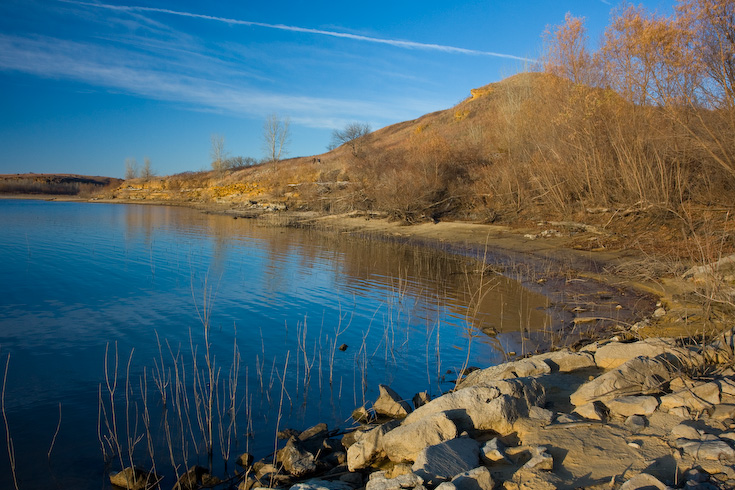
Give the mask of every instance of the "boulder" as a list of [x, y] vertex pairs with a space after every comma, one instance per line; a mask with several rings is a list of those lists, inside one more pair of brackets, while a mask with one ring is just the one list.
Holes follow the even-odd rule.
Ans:
[[554, 462], [553, 458], [547, 451], [546, 446], [540, 446], [532, 449], [531, 458], [523, 467], [524, 470], [541, 471], [552, 471]]
[[605, 369], [613, 369], [618, 367], [628, 361], [637, 357], [644, 357], [653, 358], [668, 351], [678, 348], [675, 339], [667, 338], [651, 338], [632, 343], [612, 342], [606, 344], [598, 348], [594, 356], [594, 360], [598, 367]]
[[669, 437], [675, 447], [682, 449], [684, 453], [697, 460], [723, 461], [735, 462], [735, 450], [726, 442], [714, 435], [705, 433], [694, 428], [686, 424], [680, 424], [672, 429]]
[[436, 488], [442, 487], [442, 485], [451, 485], [451, 487], [446, 490], [493, 490], [494, 482], [490, 471], [485, 467], [480, 466], [471, 470], [460, 473], [453, 477], [451, 481], [443, 483]]
[[697, 383], [690, 387], [661, 397], [661, 409], [665, 411], [678, 407], [686, 407], [694, 411], [702, 411], [710, 409], [720, 402], [720, 386], [714, 382], [709, 382], [705, 383]]
[[528, 417], [533, 420], [538, 420], [547, 424], [551, 423], [554, 419], [556, 415], [553, 411], [536, 406], [530, 406]]
[[137, 468], [129, 467], [109, 476], [110, 482], [114, 485], [121, 488], [131, 490], [145, 490], [154, 488], [160, 480], [161, 478], [151, 472]]
[[651, 396], [623, 396], [605, 402], [606, 406], [612, 414], [623, 417], [627, 417], [633, 415], [649, 415], [653, 413], [659, 405], [658, 398]]
[[186, 473], [181, 476], [173, 487], [174, 490], [196, 490], [202, 487], [211, 487], [221, 483], [220, 479], [211, 475], [208, 469], [200, 466], [192, 466]]
[[428, 403], [431, 399], [428, 393], [426, 391], [415, 394], [412, 400], [415, 409]]
[[277, 452], [277, 461], [282, 464], [285, 471], [294, 476], [300, 478], [315, 473], [317, 469], [317, 463], [314, 454], [304, 449], [300, 440], [292, 436], [282, 449]]
[[570, 397], [570, 402], [576, 406], [584, 405], [593, 401], [600, 401], [605, 402], [623, 396], [660, 393], [666, 384], [678, 374], [681, 365], [664, 356], [658, 356], [654, 358], [638, 357], [631, 359], [620, 366], [603, 374], [579, 387]]
[[546, 363], [550, 367], [552, 372], [570, 372], [582, 369], [591, 368], [596, 366], [594, 356], [588, 352], [574, 352], [568, 349], [564, 349], [557, 351], [538, 355], [533, 357]]
[[639, 432], [645, 428], [647, 424], [647, 420], [644, 416], [638, 415], [631, 415], [625, 419], [624, 425], [630, 430], [635, 433]]
[[461, 437], [430, 446], [426, 448], [419, 453], [412, 467], [414, 473], [421, 477], [429, 485], [436, 485], [451, 478], [460, 473], [476, 468], [479, 464], [479, 444], [474, 440], [468, 437]]
[[385, 434], [382, 439], [383, 451], [390, 460], [396, 462], [414, 462], [419, 452], [425, 448], [457, 437], [457, 429], [453, 421], [448, 418], [446, 412], [438, 412], [410, 423], [406, 423]]
[[408, 473], [400, 475], [394, 478], [387, 478], [384, 471], [379, 471], [371, 474], [369, 480], [366, 485], [365, 490], [393, 490], [406, 489], [421, 488], [423, 484], [423, 479], [419, 476], [413, 473]]
[[605, 406], [599, 402], [591, 402], [580, 406], [576, 407], [573, 413], [585, 419], [603, 421], [607, 419], [608, 412]]
[[542, 358], [531, 357], [530, 358], [509, 362], [484, 369], [474, 371], [467, 375], [459, 384], [460, 388], [492, 383], [501, 380], [526, 377], [547, 374], [551, 372], [551, 368]]
[[396, 392], [389, 387], [381, 384], [379, 387], [380, 395], [373, 405], [374, 411], [379, 415], [392, 418], [404, 418], [411, 412], [411, 408], [408, 403], [403, 400]]
[[392, 420], [360, 435], [358, 440], [347, 449], [347, 462], [349, 471], [354, 471], [368, 467], [377, 460], [385, 456], [382, 447], [383, 438], [385, 434], [399, 426], [400, 422], [396, 420]]
[[290, 487], [290, 490], [352, 490], [355, 488], [348, 483], [343, 481], [331, 481], [316, 479], [311, 479], [304, 482], [298, 483]]
[[652, 475], [644, 473], [641, 473], [626, 481], [620, 488], [620, 490], [669, 490], [667, 486]]
[[545, 390], [534, 378], [516, 378], [518, 379], [493, 381], [486, 384], [466, 387], [440, 397], [417, 409], [404, 420], [404, 426], [437, 412], [446, 412], [448, 417], [454, 421], [459, 431], [475, 430], [493, 430], [501, 434], [511, 432], [515, 421], [520, 417], [527, 417], [530, 406], [539, 406], [545, 404]]
[[493, 438], [484, 444], [481, 449], [481, 456], [484, 462], [489, 464], [501, 462], [506, 463], [512, 463], [507, 457], [505, 453], [505, 445], [497, 438]]

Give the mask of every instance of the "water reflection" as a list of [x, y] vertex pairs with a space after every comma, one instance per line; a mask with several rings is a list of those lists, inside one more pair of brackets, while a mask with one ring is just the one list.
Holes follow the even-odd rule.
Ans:
[[[26, 201], [0, 201], [0, 258], [5, 266], [0, 273], [0, 354], [12, 355], [5, 402], [19, 460], [18, 472], [30, 487], [53, 485], [52, 474], [70, 488], [96, 488], [105, 480], [97, 422], [100, 412], [100, 386], [105, 390], [104, 356], [116, 347], [120, 364], [111, 379], [129, 383], [139, 415], [144, 394], [151, 403], [151, 419], [160, 426], [166, 421], [167, 406], [176, 407], [172, 383], [166, 407], [152, 377], [155, 368], [192, 377], [194, 360], [201, 366], [206, 344], [221, 368], [217, 389], [227, 386], [231, 367], [236, 366], [239, 428], [237, 451], [249, 449], [261, 456], [271, 451], [278, 407], [283, 409], [281, 426], [303, 427], [321, 421], [340, 425], [355, 406], [376, 397], [378, 383], [387, 383], [407, 398], [424, 389], [436, 394], [449, 387], [455, 371], [465, 364], [487, 365], [503, 360], [506, 350], [522, 351], [525, 331], [542, 329], [549, 324], [546, 299], [503, 277], [485, 272], [478, 262], [429, 249], [318, 232], [259, 226], [257, 222], [177, 208]], [[63, 418], [50, 471], [40, 471], [58, 416], [58, 403], [62, 404]], [[203, 449], [183, 437], [176, 447], [195, 461]], [[0, 458], [0, 486], [11, 486], [6, 458]], [[118, 391], [107, 413], [126, 406]], [[136, 449], [136, 457], [145, 462], [147, 453], [143, 444]], [[165, 451], [165, 436], [157, 434], [157, 451]], [[207, 343], [203, 333], [203, 323], [212, 326]], [[195, 396], [188, 384], [181, 396]]]

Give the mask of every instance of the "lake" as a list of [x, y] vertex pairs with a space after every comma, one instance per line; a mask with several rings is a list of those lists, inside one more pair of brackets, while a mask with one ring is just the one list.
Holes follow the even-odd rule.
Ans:
[[[316, 231], [263, 226], [259, 222], [174, 207], [0, 199], [0, 362], [7, 375], [4, 387], [4, 411], [20, 488], [110, 488], [107, 475], [132, 461], [145, 468], [152, 465], [172, 485], [175, 465], [207, 464], [207, 450], [211, 445], [215, 472], [233, 472], [235, 457], [247, 450], [259, 458], [273, 452], [276, 429], [304, 429], [321, 421], [333, 428], [349, 428], [351, 410], [378, 397], [378, 384], [389, 385], [407, 400], [421, 390], [435, 396], [451, 388], [459, 369], [467, 365], [487, 366], [504, 361], [507, 352], [533, 349], [531, 336], [552, 326], [546, 298], [501, 275], [485, 273], [476, 259], [429, 248]], [[0, 488], [14, 487], [5, 436], [0, 448]]]

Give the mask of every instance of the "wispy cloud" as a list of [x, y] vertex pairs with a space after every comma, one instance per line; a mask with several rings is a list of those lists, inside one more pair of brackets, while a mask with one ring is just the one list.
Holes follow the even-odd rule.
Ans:
[[73, 0], [60, 0], [68, 3], [112, 10], [130, 12], [152, 12], [206, 20], [225, 23], [231, 25], [239, 25], [272, 29], [333, 37], [358, 41], [388, 45], [401, 48], [410, 49], [427, 50], [458, 54], [495, 57], [530, 62], [536, 61], [528, 58], [507, 54], [488, 51], [477, 50], [431, 43], [423, 43], [412, 41], [380, 38], [329, 30], [316, 29], [280, 24], [274, 24], [227, 18], [160, 8], [136, 6], [121, 6], [97, 3], [80, 2]]
[[287, 95], [267, 92], [240, 84], [223, 82], [226, 76], [215, 80], [207, 78], [204, 73], [180, 73], [161, 67], [158, 58], [99, 45], [40, 36], [32, 38], [0, 34], [0, 70], [11, 70], [48, 78], [71, 80], [152, 99], [171, 101], [189, 109], [238, 115], [259, 117], [272, 112], [289, 113], [293, 122], [307, 126], [326, 128], [339, 127], [354, 119], [356, 114], [374, 122], [387, 122], [413, 117], [414, 113], [428, 112], [428, 107], [419, 107], [421, 103], [403, 100], [395, 104], [377, 103], [373, 101]]

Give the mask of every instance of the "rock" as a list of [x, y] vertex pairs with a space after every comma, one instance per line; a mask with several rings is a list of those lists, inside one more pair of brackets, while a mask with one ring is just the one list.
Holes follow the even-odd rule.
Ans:
[[414, 462], [419, 452], [426, 448], [458, 436], [457, 428], [452, 420], [448, 418], [446, 412], [439, 412], [420, 419], [412, 423], [406, 423], [385, 434], [382, 441], [384, 453], [393, 462]]
[[552, 372], [570, 372], [582, 369], [596, 367], [594, 356], [587, 352], [574, 352], [568, 349], [561, 350], [539, 355], [534, 357], [539, 359], [546, 363], [550, 367]]
[[649, 415], [653, 413], [659, 405], [658, 398], [651, 396], [623, 396], [605, 402], [605, 404], [612, 414], [624, 417], [635, 415]]
[[451, 483], [456, 490], [493, 490], [494, 482], [490, 471], [484, 467], [479, 467], [458, 474], [452, 478]]
[[542, 375], [547, 374], [551, 372], [551, 367], [541, 359], [533, 357], [529, 358], [506, 363], [475, 371], [469, 374], [459, 383], [459, 387], [462, 388], [485, 384], [491, 384], [496, 381], [508, 379]]
[[647, 424], [646, 418], [640, 415], [630, 415], [625, 421], [625, 426], [630, 430], [635, 433], [639, 432], [645, 428]]
[[302, 442], [298, 439], [292, 437], [282, 449], [277, 452], [277, 461], [283, 465], [284, 470], [295, 477], [300, 478], [315, 473], [317, 469], [317, 465], [316, 460], [313, 454], [302, 447]]
[[700, 471], [694, 468], [688, 470], [684, 472], [683, 477], [686, 481], [692, 481], [696, 483], [701, 483], [709, 480], [709, 475]]
[[673, 408], [684, 406], [694, 411], [702, 411], [710, 409], [720, 402], [720, 389], [718, 384], [713, 382], [706, 383], [698, 383], [690, 388], [686, 389], [661, 397], [660, 405], [662, 410], [667, 411]]
[[556, 416], [553, 411], [536, 406], [531, 406], [529, 409], [529, 418], [533, 420], [538, 420], [548, 424], [552, 422]]
[[596, 420], [603, 421], [607, 419], [608, 411], [602, 403], [598, 402], [591, 402], [586, 404], [576, 407], [573, 413], [585, 419], [592, 420]]
[[704, 440], [695, 440], [677, 439], [674, 444], [696, 460], [707, 460], [720, 461], [725, 460], [731, 462], [735, 462], [735, 450], [727, 443], [713, 436]]
[[660, 393], [665, 385], [678, 374], [680, 366], [675, 361], [664, 356], [659, 356], [653, 359], [642, 357], [637, 357], [626, 362], [619, 367], [605, 373], [579, 387], [570, 397], [570, 402], [576, 406], [580, 406], [593, 401], [600, 401], [605, 402], [622, 396]]
[[290, 490], [353, 490], [355, 487], [344, 481], [331, 481], [316, 479], [311, 479], [304, 482], [296, 484], [290, 487]]
[[412, 400], [415, 409], [416, 409], [430, 402], [431, 398], [426, 391], [415, 394]]
[[714, 420], [721, 421], [729, 419], [735, 419], [735, 404], [720, 404], [715, 406], [713, 411], [710, 417]]
[[507, 463], [512, 463], [505, 454], [505, 445], [497, 438], [493, 438], [484, 444], [481, 449], [481, 458], [487, 463], [496, 463], [500, 462]]
[[383, 384], [379, 385], [380, 395], [373, 405], [373, 409], [377, 414], [392, 418], [405, 418], [411, 411], [410, 406], [393, 390], [389, 387]]
[[420, 488], [424, 482], [421, 477], [413, 473], [404, 474], [390, 479], [385, 477], [385, 472], [379, 471], [371, 474], [369, 480], [366, 485], [365, 490], [392, 490]]
[[326, 423], [321, 423], [316, 425], [305, 430], [298, 435], [298, 439], [301, 441], [305, 441], [316, 438], [321, 439], [325, 439], [328, 435], [328, 427]]
[[154, 488], [160, 480], [161, 478], [151, 472], [136, 468], [128, 467], [119, 472], [109, 476], [110, 482], [114, 485], [124, 489], [133, 490], [146, 490]]
[[666, 315], [666, 313], [667, 313], [665, 309], [661, 307], [659, 307], [653, 312], [652, 316], [655, 318], [660, 318]]
[[473, 430], [493, 430], [502, 434], [511, 432], [515, 421], [520, 417], [527, 416], [530, 407], [545, 404], [545, 393], [543, 388], [534, 378], [518, 378], [514, 379], [489, 382], [485, 385], [479, 385], [463, 388], [451, 393], [446, 394], [417, 409], [405, 419], [404, 424], [408, 424], [434, 413], [445, 412], [455, 423], [459, 432]]
[[553, 468], [553, 457], [547, 452], [547, 448], [543, 446], [539, 446], [532, 450], [532, 457], [522, 468], [526, 470], [539, 471], [551, 471]]
[[575, 423], [580, 421], [580, 417], [575, 414], [569, 414], [561, 413], [557, 415], [555, 421], [555, 425], [568, 424]]
[[620, 490], [668, 490], [668, 487], [663, 483], [653, 476], [645, 473], [640, 473], [640, 474], [626, 481], [620, 488]]
[[361, 423], [365, 423], [365, 424], [374, 422], [376, 420], [376, 416], [374, 411], [366, 408], [365, 406], [361, 406], [356, 409], [352, 412], [351, 416], [355, 422]]
[[637, 357], [641, 357], [653, 358], [659, 355], [677, 348], [676, 339], [664, 338], [651, 338], [631, 343], [611, 342], [598, 348], [594, 355], [594, 359], [597, 366], [604, 369], [613, 369], [618, 367], [628, 361]]
[[276, 437], [280, 440], [287, 440], [291, 438], [292, 437], [298, 437], [300, 433], [300, 432], [296, 430], [291, 428], [288, 428], [281, 431], [278, 431]]
[[691, 415], [689, 409], [685, 407], [676, 407], [667, 411], [669, 414], [683, 419], [690, 419]]
[[179, 479], [173, 487], [174, 490], [196, 490], [204, 486], [210, 487], [218, 484], [221, 482], [219, 478], [212, 476], [206, 468], [199, 466], [193, 466], [183, 475]]
[[458, 474], [477, 467], [479, 463], [479, 444], [471, 438], [462, 437], [440, 443], [426, 448], [419, 453], [412, 467], [414, 473], [421, 477], [429, 485], [436, 485], [442, 481], [446, 481]]
[[357, 441], [348, 448], [347, 453], [347, 462], [349, 471], [354, 471], [368, 467], [377, 460], [385, 456], [385, 454], [382, 449], [382, 444], [384, 435], [399, 426], [400, 422], [396, 420], [392, 420], [373, 429], [361, 435]]
[[672, 428], [669, 437], [671, 440], [680, 439], [699, 440], [701, 436], [700, 432], [696, 429], [690, 425], [682, 423]]
[[236, 464], [244, 468], [248, 468], [252, 466], [254, 458], [252, 454], [248, 453], [242, 453], [238, 458], [236, 462]]

